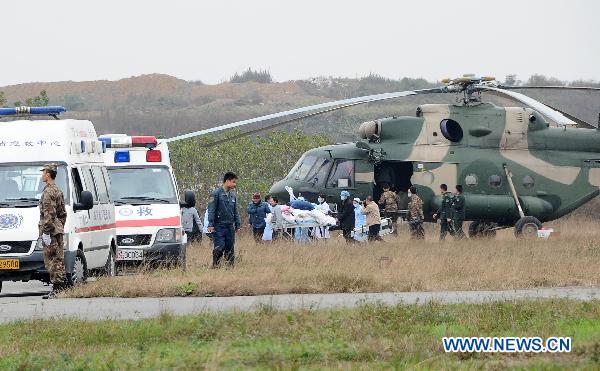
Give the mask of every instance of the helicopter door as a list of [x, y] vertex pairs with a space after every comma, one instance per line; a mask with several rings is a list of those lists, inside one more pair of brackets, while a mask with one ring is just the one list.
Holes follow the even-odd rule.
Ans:
[[413, 173], [413, 162], [399, 161], [383, 161], [383, 162], [375, 166], [375, 182], [373, 192], [374, 199], [378, 200], [383, 192], [383, 185], [389, 185], [395, 192], [402, 193], [406, 193], [409, 187], [412, 185], [411, 180]]

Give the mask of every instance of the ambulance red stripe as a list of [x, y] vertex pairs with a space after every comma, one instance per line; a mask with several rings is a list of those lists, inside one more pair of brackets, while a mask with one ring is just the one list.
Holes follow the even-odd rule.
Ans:
[[113, 224], [109, 224], [94, 226], [78, 228], [74, 229], [76, 233], [83, 233], [88, 232], [105, 230], [115, 228], [116, 224], [114, 222]]
[[181, 225], [180, 215], [173, 217], [157, 219], [151, 219], [129, 220], [125, 220], [117, 221], [116, 224], [117, 228], [130, 227], [141, 227], [160, 226], [177, 227]]

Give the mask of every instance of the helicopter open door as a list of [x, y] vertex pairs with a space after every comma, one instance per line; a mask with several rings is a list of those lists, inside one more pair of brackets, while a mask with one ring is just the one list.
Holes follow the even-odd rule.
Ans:
[[383, 186], [388, 185], [396, 192], [400, 194], [406, 193], [412, 184], [411, 181], [414, 171], [414, 165], [412, 161], [384, 161], [375, 166], [374, 173], [375, 180], [373, 194], [375, 200], [379, 200], [381, 195], [383, 192]]
[[401, 208], [406, 209], [408, 201], [406, 194], [410, 186], [415, 185], [419, 192], [419, 196], [423, 199], [425, 211], [429, 210], [436, 196], [440, 196], [440, 185], [444, 183], [452, 190], [457, 183], [457, 166], [455, 163], [433, 162], [405, 161], [384, 161], [375, 167], [375, 181], [373, 195], [377, 201], [383, 192], [383, 187], [386, 183], [391, 186], [393, 190], [399, 194], [401, 201]]

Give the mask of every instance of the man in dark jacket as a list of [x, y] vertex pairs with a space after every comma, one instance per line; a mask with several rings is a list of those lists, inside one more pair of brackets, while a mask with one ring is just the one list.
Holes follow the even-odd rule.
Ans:
[[448, 232], [449, 234], [454, 235], [452, 223], [452, 207], [453, 197], [452, 193], [448, 191], [446, 184], [440, 184], [441, 196], [441, 202], [439, 208], [433, 216], [434, 220], [439, 218], [440, 222], [440, 240], [444, 240]]
[[265, 217], [271, 212], [267, 203], [261, 201], [261, 194], [258, 192], [254, 193], [252, 198], [252, 202], [248, 205], [247, 210], [249, 217], [249, 223], [253, 230], [253, 236], [256, 243], [261, 243], [264, 232], [266, 225]]
[[342, 191], [340, 195], [342, 205], [338, 216], [339, 226], [342, 231], [343, 236], [347, 243], [352, 243], [356, 242], [352, 236], [352, 231], [355, 226], [355, 213], [352, 199], [348, 191]]
[[465, 235], [462, 229], [462, 226], [466, 215], [465, 210], [465, 197], [463, 194], [463, 189], [462, 185], [456, 185], [456, 193], [453, 198], [452, 205], [452, 218], [454, 233], [454, 238], [461, 239], [465, 238]]
[[237, 200], [235, 191], [237, 180], [237, 175], [231, 172], [227, 172], [224, 176], [223, 186], [217, 189], [212, 193], [210, 202], [208, 206], [208, 225], [207, 232], [213, 234], [213, 268], [219, 266], [223, 257], [229, 266], [233, 266], [235, 257], [234, 249], [235, 239], [235, 233], [240, 230], [241, 222], [237, 207]]

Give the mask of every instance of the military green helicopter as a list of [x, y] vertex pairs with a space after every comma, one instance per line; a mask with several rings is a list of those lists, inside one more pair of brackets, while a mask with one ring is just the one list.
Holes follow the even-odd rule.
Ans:
[[[544, 222], [556, 219], [578, 208], [599, 194], [600, 178], [600, 131], [593, 125], [513, 90], [525, 88], [497, 85], [494, 78], [465, 75], [459, 78], [442, 80], [443, 86], [436, 88], [373, 95], [325, 103], [259, 117], [175, 137], [167, 141], [174, 141], [256, 123], [262, 126], [235, 136], [247, 135], [314, 116], [358, 105], [424, 94], [456, 93], [457, 104], [426, 104], [418, 106], [414, 116], [392, 117], [365, 122], [359, 128], [360, 142], [336, 144], [313, 149], [304, 154], [286, 177], [272, 186], [270, 192], [283, 200], [289, 199], [286, 187], [290, 187], [308, 200], [315, 202], [318, 194], [325, 194], [330, 202], [338, 202], [341, 190], [349, 190], [354, 197], [380, 196], [384, 184], [392, 185], [396, 192], [403, 194], [413, 184], [423, 200], [426, 221], [432, 221], [440, 202], [440, 185], [445, 182], [451, 189], [457, 184], [463, 185], [466, 202], [466, 220], [473, 221], [469, 228], [469, 236], [494, 236], [496, 229], [514, 227], [516, 236], [534, 237]], [[525, 107], [500, 107], [482, 100], [482, 93], [491, 94], [511, 100]], [[526, 87], [544, 89], [599, 90], [585, 87]]]

